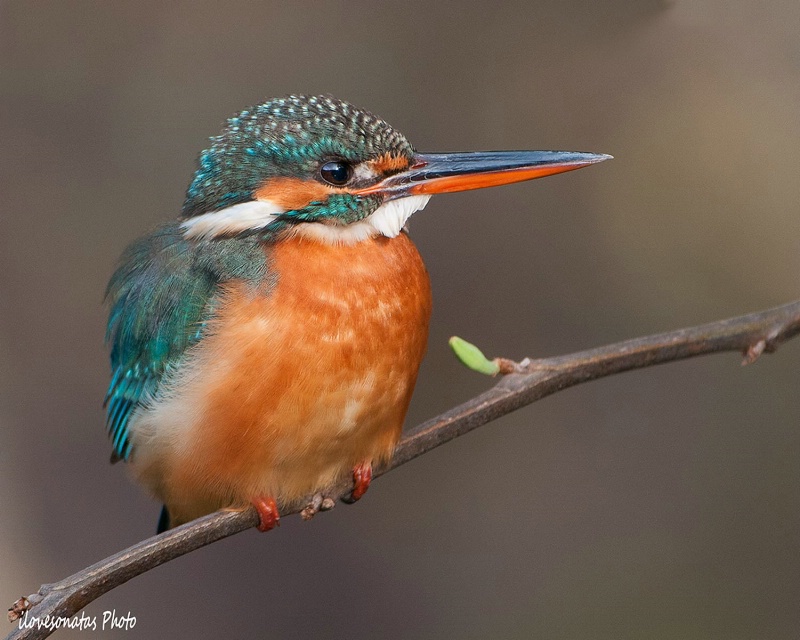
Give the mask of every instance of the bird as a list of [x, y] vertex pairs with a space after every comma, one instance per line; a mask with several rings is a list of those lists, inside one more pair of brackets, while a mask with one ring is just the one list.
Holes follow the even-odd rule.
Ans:
[[370, 485], [373, 467], [388, 462], [399, 439], [426, 346], [432, 302], [428, 271], [407, 232], [408, 217], [425, 207], [431, 195], [508, 184], [581, 168], [610, 158], [604, 154], [556, 151], [514, 151], [419, 153], [398, 130], [368, 111], [328, 95], [294, 95], [266, 100], [231, 117], [200, 155], [179, 216], [132, 243], [124, 252], [106, 290], [111, 377], [104, 403], [113, 461], [125, 461], [138, 481], [163, 504], [158, 533], [217, 510], [256, 507], [259, 531], [268, 531], [280, 523], [280, 509], [312, 496], [311, 516], [335, 484], [352, 477], [351, 502], [362, 497]]

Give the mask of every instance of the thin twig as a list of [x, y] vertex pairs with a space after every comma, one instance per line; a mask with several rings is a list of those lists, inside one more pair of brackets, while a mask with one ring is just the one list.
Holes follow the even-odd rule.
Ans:
[[[772, 352], [782, 343], [800, 333], [800, 301], [765, 311], [653, 336], [635, 339], [569, 355], [521, 362], [498, 359], [502, 372], [511, 372], [491, 389], [409, 431], [400, 442], [391, 461], [375, 471], [375, 476], [381, 475], [455, 438], [541, 398], [576, 384], [625, 371], [716, 352], [739, 351], [744, 355], [743, 365], [753, 362], [764, 352]], [[101, 595], [140, 574], [198, 548], [257, 525], [259, 520], [254, 508], [239, 512], [220, 511], [143, 541], [56, 583], [43, 585], [37, 593], [21, 599], [8, 611], [12, 620], [27, 612], [27, 621], [38, 620], [44, 626], [16, 627], [6, 640], [29, 640], [48, 637], [53, 629], [47, 627], [47, 618], [68, 618]], [[331, 497], [342, 498], [350, 493], [352, 486], [348, 481], [326, 493]], [[282, 515], [301, 512], [313, 498], [282, 507]]]

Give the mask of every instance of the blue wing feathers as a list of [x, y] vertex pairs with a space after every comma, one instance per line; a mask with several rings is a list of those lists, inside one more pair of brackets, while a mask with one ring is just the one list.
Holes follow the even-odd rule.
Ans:
[[132, 416], [139, 407], [147, 406], [157, 394], [167, 372], [174, 367], [190, 346], [201, 340], [205, 326], [213, 311], [214, 297], [221, 283], [236, 278], [262, 284], [267, 274], [266, 258], [258, 241], [239, 239], [199, 242], [186, 241], [177, 222], [165, 226], [129, 246], [108, 285], [106, 299], [110, 308], [106, 336], [110, 351], [112, 375], [105, 399], [108, 432], [113, 446], [112, 460], [127, 460], [131, 454], [128, 427]]
[[106, 397], [107, 424], [115, 458], [127, 459], [131, 453], [127, 426], [134, 411], [153, 397], [169, 364], [180, 357], [197, 335], [196, 327], [216, 285], [209, 273], [195, 264], [193, 247], [182, 236], [176, 225], [170, 225], [131, 245], [123, 256], [121, 264], [110, 281], [106, 296], [111, 306], [106, 338], [111, 348], [112, 377]]

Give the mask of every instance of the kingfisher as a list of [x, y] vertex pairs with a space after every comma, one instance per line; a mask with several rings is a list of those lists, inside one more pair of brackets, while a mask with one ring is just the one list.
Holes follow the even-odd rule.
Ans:
[[388, 462], [398, 441], [426, 347], [431, 307], [429, 275], [405, 227], [410, 216], [425, 206], [432, 195], [513, 183], [581, 168], [610, 158], [603, 154], [555, 151], [508, 151], [419, 154], [401, 133], [370, 112], [329, 96], [296, 95], [267, 100], [228, 119], [222, 131], [200, 155], [179, 216], [127, 247], [105, 293], [109, 309], [106, 341], [110, 349], [111, 377], [105, 401], [113, 461], [128, 462], [136, 479], [164, 504], [158, 528], [160, 532], [222, 508], [256, 507], [261, 532], [279, 523], [280, 509], [313, 495], [311, 515], [332, 486], [352, 476], [351, 502], [360, 498], [370, 485], [373, 466]]

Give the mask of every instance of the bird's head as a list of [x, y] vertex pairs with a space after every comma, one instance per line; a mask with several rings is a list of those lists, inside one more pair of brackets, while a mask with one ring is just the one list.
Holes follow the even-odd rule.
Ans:
[[431, 195], [510, 183], [567, 171], [605, 160], [611, 156], [574, 152], [542, 151], [520, 151], [417, 154], [405, 137], [381, 119], [346, 102], [326, 96], [291, 96], [270, 100], [230, 118], [221, 134], [211, 139], [211, 146], [202, 152], [182, 210], [184, 235], [199, 239], [281, 233], [299, 233], [329, 243], [353, 243], [377, 235], [393, 237], [399, 234], [411, 214], [424, 207]]

